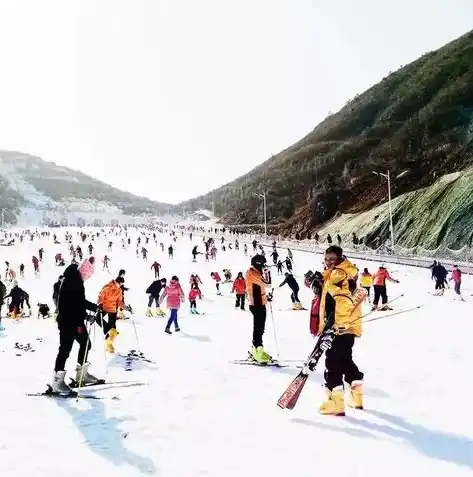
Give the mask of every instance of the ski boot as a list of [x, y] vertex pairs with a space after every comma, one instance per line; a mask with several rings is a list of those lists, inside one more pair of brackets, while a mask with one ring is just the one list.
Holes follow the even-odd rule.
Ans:
[[380, 309], [380, 311], [391, 311], [394, 309], [389, 306], [390, 305], [384, 304]]
[[78, 364], [76, 368], [76, 377], [75, 381], [83, 386], [98, 384], [102, 381], [88, 372], [89, 364], [90, 363], [86, 363], [82, 366]]
[[160, 317], [164, 317], [165, 315], [165, 314], [161, 309], [159, 306], [156, 310], [156, 316]]
[[115, 328], [111, 328], [107, 334], [106, 336], [105, 343], [105, 350], [110, 353], [115, 353], [115, 349], [113, 345], [113, 341], [115, 340], [118, 335], [118, 333], [116, 329]]
[[58, 371], [54, 373], [53, 380], [51, 386], [52, 393], [55, 394], [65, 395], [66, 396], [74, 392], [64, 381], [66, 372], [64, 371]]
[[302, 308], [303, 308], [301, 303], [296, 302], [296, 303], [293, 304], [293, 308], [292, 309], [296, 311], [297, 310], [302, 310]]
[[258, 363], [261, 364], [267, 364], [271, 362], [272, 361], [272, 357], [266, 352], [264, 350], [262, 346], [257, 347], [257, 348], [253, 346], [250, 353], [252, 359]]
[[360, 381], [353, 381], [349, 386], [349, 393], [350, 399], [348, 403], [349, 407], [356, 409], [363, 409], [363, 381], [359, 380]]
[[149, 317], [154, 317], [154, 315], [151, 307], [148, 307], [146, 312], [146, 316]]
[[336, 386], [331, 392], [327, 387], [325, 389], [327, 396], [327, 400], [322, 403], [319, 409], [319, 413], [323, 415], [345, 416], [344, 390], [342, 386]]
[[371, 309], [371, 312], [377, 311], [378, 309], [378, 305], [373, 305]]

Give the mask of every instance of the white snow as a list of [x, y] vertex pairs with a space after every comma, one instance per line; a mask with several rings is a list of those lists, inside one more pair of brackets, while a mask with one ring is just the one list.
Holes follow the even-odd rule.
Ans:
[[[262, 368], [230, 364], [228, 360], [244, 358], [251, 342], [252, 319], [249, 312], [235, 311], [229, 285], [222, 285], [223, 297], [216, 296], [209, 272], [230, 267], [234, 273], [247, 270], [249, 258], [241, 251], [218, 252], [217, 263], [192, 263], [189, 239], [179, 237], [173, 262], [150, 243], [150, 263], [135, 257], [135, 246], [123, 252], [116, 237], [111, 258], [112, 275], [101, 271], [100, 260], [106, 252], [108, 238], [96, 243], [97, 273], [86, 285], [87, 296], [94, 301], [100, 288], [121, 268], [126, 268], [127, 300], [134, 308], [139, 342], [138, 346], [131, 320], [119, 322], [118, 351], [138, 347], [157, 364], [137, 363], [134, 370], [126, 373], [119, 356], [105, 358], [100, 330], [93, 332], [92, 373], [110, 380], [139, 379], [149, 383], [142, 387], [87, 391], [108, 398], [118, 395], [120, 400], [56, 400], [40, 397], [27, 397], [24, 393], [42, 391], [51, 379], [58, 342], [57, 328], [52, 320], [25, 319], [17, 323], [3, 318], [6, 330], [0, 333], [0, 380], [2, 384], [0, 436], [0, 476], [11, 477], [137, 476], [141, 475], [230, 477], [277, 476], [310, 477], [317, 475], [383, 476], [420, 475], [456, 477], [473, 475], [473, 422], [470, 408], [473, 322], [471, 301], [454, 302], [452, 289], [442, 297], [433, 297], [429, 271], [393, 266], [392, 274], [402, 282], [388, 287], [390, 296], [405, 295], [393, 304], [396, 311], [422, 304], [419, 310], [365, 324], [365, 335], [355, 344], [355, 360], [366, 376], [365, 411], [347, 409], [346, 418], [320, 416], [317, 411], [323, 396], [323, 361], [313, 373], [294, 411], [279, 410], [275, 402], [298, 372], [298, 368]], [[68, 257], [66, 245], [46, 240], [0, 248], [0, 265], [8, 259], [16, 270], [22, 261], [27, 265], [27, 277], [19, 283], [31, 294], [31, 303], [51, 302], [52, 286], [61, 270], [52, 264], [58, 250]], [[187, 297], [179, 318], [182, 333], [164, 334], [165, 319], [144, 317], [148, 298], [144, 291], [153, 279], [150, 267], [154, 258], [163, 265], [163, 276], [179, 275]], [[273, 305], [280, 356], [285, 359], [304, 359], [315, 344], [308, 331], [308, 312], [278, 311], [290, 307], [288, 288], [277, 289]], [[197, 304], [205, 316], [188, 315], [188, 276], [196, 271], [203, 280], [204, 299]], [[296, 276], [321, 266], [321, 256], [294, 251]], [[31, 257], [42, 245], [46, 251], [40, 279], [32, 277]], [[271, 317], [269, 313], [264, 344], [271, 353], [276, 354]], [[37, 351], [16, 357], [13, 344], [30, 342]], [[463, 287], [467, 300], [473, 290], [472, 277], [466, 277]], [[301, 297], [308, 308], [311, 294], [301, 281]], [[76, 362], [76, 345], [67, 363], [71, 376]], [[357, 262], [357, 266], [373, 268], [373, 263]], [[166, 249], [170, 242], [168, 235], [164, 240]]]

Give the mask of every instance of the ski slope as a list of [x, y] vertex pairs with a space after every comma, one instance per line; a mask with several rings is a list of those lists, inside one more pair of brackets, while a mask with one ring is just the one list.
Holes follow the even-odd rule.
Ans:
[[[295, 366], [278, 369], [230, 364], [228, 360], [244, 358], [251, 343], [252, 321], [250, 313], [235, 310], [229, 285], [222, 285], [223, 296], [217, 296], [209, 272], [231, 267], [233, 275], [248, 268], [249, 258], [237, 251], [218, 252], [217, 263], [191, 262], [191, 241], [179, 236], [172, 262], [150, 242], [148, 263], [136, 257], [134, 245], [124, 252], [114, 236], [114, 252], [107, 252], [108, 237], [95, 242], [96, 275], [86, 283], [87, 298], [95, 300], [99, 289], [122, 268], [126, 268], [127, 302], [134, 307], [138, 344], [131, 319], [118, 322], [117, 351], [138, 348], [157, 364], [138, 362], [130, 372], [124, 371], [124, 358], [104, 355], [101, 330], [92, 331], [91, 373], [109, 380], [144, 380], [147, 386], [90, 391], [104, 400], [49, 399], [45, 397], [30, 397], [25, 394], [44, 390], [51, 378], [58, 344], [58, 332], [53, 320], [24, 319], [18, 323], [4, 318], [5, 331], [0, 332], [0, 380], [2, 384], [0, 436], [0, 477], [58, 477], [158, 475], [168, 477], [229, 477], [278, 476], [311, 477], [315, 475], [396, 476], [401, 472], [417, 475], [458, 477], [473, 475], [473, 419], [468, 401], [471, 389], [473, 319], [471, 301], [454, 302], [452, 289], [442, 297], [433, 297], [429, 271], [393, 266], [390, 270], [402, 283], [388, 286], [389, 296], [405, 295], [392, 304], [396, 311], [422, 305], [419, 310], [365, 324], [365, 335], [355, 344], [355, 360], [366, 377], [365, 411], [347, 409], [346, 417], [319, 416], [318, 407], [323, 397], [323, 362], [311, 376], [294, 411], [280, 410], [275, 403], [298, 371]], [[61, 270], [54, 265], [54, 254], [60, 251], [68, 258], [67, 245], [52, 245], [52, 238], [0, 248], [0, 264], [8, 259], [16, 270], [22, 261], [27, 265], [27, 276], [18, 283], [31, 295], [31, 303], [51, 302], [52, 286]], [[276, 291], [273, 304], [278, 350], [275, 343], [270, 313], [264, 338], [267, 351], [286, 360], [303, 360], [313, 347], [307, 311], [278, 311], [291, 307], [288, 287]], [[144, 292], [153, 279], [151, 264], [156, 258], [163, 266], [161, 276], [178, 275], [187, 297], [179, 317], [182, 333], [164, 334], [166, 318], [145, 318], [147, 296]], [[204, 299], [197, 303], [203, 316], [188, 315], [188, 276], [196, 271], [203, 280]], [[310, 253], [294, 252], [295, 276], [320, 267], [322, 257]], [[46, 252], [39, 279], [32, 276], [31, 257], [42, 245]], [[14, 343], [31, 343], [35, 351], [16, 356]], [[463, 294], [468, 300], [473, 290], [472, 277], [464, 277]], [[110, 256], [112, 275], [101, 270], [101, 259], [106, 252]], [[311, 293], [300, 281], [302, 302], [309, 307]], [[67, 363], [72, 377], [77, 354], [76, 344]], [[373, 263], [355, 262], [357, 266], [373, 268]], [[163, 239], [166, 249], [170, 242], [168, 235]]]

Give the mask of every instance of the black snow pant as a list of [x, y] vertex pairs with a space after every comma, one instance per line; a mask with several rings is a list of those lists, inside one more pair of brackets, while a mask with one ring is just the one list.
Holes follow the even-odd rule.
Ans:
[[55, 371], [64, 371], [66, 362], [72, 349], [74, 341], [77, 341], [79, 345], [79, 349], [77, 362], [80, 366], [87, 360], [87, 356], [90, 350], [91, 346], [90, 340], [85, 325], [83, 325], [81, 333], [78, 333], [76, 328], [64, 328], [59, 330], [60, 334], [60, 343], [55, 365]]
[[436, 278], [436, 282], [435, 287], [436, 290], [443, 289], [445, 289], [445, 280], [442, 276], [442, 278]]
[[358, 380], [362, 380], [364, 376], [353, 361], [352, 354], [352, 350], [356, 336], [352, 334], [343, 334], [335, 337], [332, 343], [332, 347], [326, 351], [325, 370], [324, 375], [326, 386], [331, 392], [335, 387], [343, 385], [343, 377], [348, 384]]
[[374, 285], [374, 296], [373, 305], [378, 305], [380, 297], [382, 299], [382, 303], [383, 305], [387, 303], [388, 299], [385, 285]]
[[148, 303], [148, 307], [153, 307], [153, 301], [158, 309], [159, 307], [159, 296], [154, 296], [150, 295], [149, 298]]
[[255, 348], [263, 346], [263, 335], [265, 330], [266, 314], [266, 306], [258, 306], [250, 305], [249, 309], [253, 316], [253, 338], [252, 343]]
[[192, 310], [192, 309], [196, 310], [196, 302], [195, 300], [191, 300], [189, 301], [190, 305], [190, 309]]
[[299, 288], [295, 289], [290, 289], [292, 290], [291, 297], [292, 303], [300, 303], [299, 296], [298, 298]]
[[[104, 335], [108, 335], [106, 334], [111, 330], [109, 329], [115, 328], [116, 330], [117, 312], [102, 312], [96, 315], [96, 323], [103, 328]], [[106, 322], [104, 319], [105, 315], [108, 315], [108, 319]]]
[[240, 307], [242, 311], [243, 310], [245, 309], [245, 294], [237, 294], [236, 297], [236, 302], [235, 306], [236, 308]]

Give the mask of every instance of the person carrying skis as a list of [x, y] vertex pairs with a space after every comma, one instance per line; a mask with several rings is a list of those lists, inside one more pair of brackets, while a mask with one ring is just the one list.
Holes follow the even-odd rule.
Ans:
[[[115, 353], [115, 349], [113, 343], [118, 335], [116, 324], [118, 311], [125, 308], [122, 285], [125, 283], [123, 277], [118, 277], [106, 284], [99, 293], [98, 302], [98, 306], [100, 313], [96, 320], [100, 326], [102, 326], [105, 337], [105, 350], [110, 353]], [[107, 321], [104, 320], [105, 315], [107, 315]]]
[[265, 288], [268, 284], [263, 278], [263, 273], [266, 266], [266, 260], [264, 256], [257, 254], [251, 258], [251, 266], [248, 270], [245, 277], [246, 283], [246, 291], [249, 301], [249, 307], [250, 311], [253, 316], [253, 332], [252, 347], [250, 353], [252, 359], [261, 364], [265, 364], [269, 363], [274, 359], [263, 349], [263, 335], [265, 330], [266, 316], [266, 307], [268, 300]]
[[330, 348], [326, 352], [324, 379], [327, 398], [320, 406], [319, 412], [324, 415], [330, 415], [341, 416], [345, 415], [344, 381], [348, 384], [350, 392], [350, 399], [349, 406], [360, 409], [363, 407], [363, 381], [364, 375], [353, 361], [352, 354], [355, 338], [362, 336], [361, 315], [361, 306], [354, 307], [353, 294], [356, 289], [357, 270], [353, 265], [343, 254], [343, 250], [338, 246], [331, 246], [326, 250], [324, 260], [325, 264], [324, 277], [320, 306], [320, 320], [318, 334], [322, 334], [327, 326], [333, 322], [332, 326], [336, 333]]
[[450, 279], [451, 282], [453, 279], [454, 285], [454, 291], [461, 301], [465, 301], [461, 294], [461, 289], [462, 273], [460, 269], [459, 269], [457, 265], [454, 265], [453, 268]]
[[196, 299], [202, 297], [201, 292], [196, 282], [192, 282], [191, 284], [191, 288], [189, 293], [190, 313], [193, 314], [199, 314], [197, 310], [197, 308]]
[[368, 294], [367, 296], [369, 304], [371, 302], [370, 295], [370, 290], [373, 284], [373, 278], [372, 274], [370, 274], [367, 268], [364, 268], [364, 270], [360, 277], [360, 286], [366, 290]]
[[159, 316], [164, 316], [164, 312], [160, 309], [159, 302], [159, 297], [161, 290], [165, 288], [167, 284], [166, 278], [161, 278], [163, 279], [153, 281], [147, 289], [145, 293], [149, 294], [148, 306], [146, 316], [151, 317], [155, 316], [152, 309], [153, 301], [156, 305], [156, 314]]
[[71, 264], [64, 270], [64, 278], [59, 292], [57, 324], [59, 331], [59, 348], [55, 363], [53, 379], [51, 384], [52, 392], [56, 394], [67, 395], [73, 391], [65, 382], [65, 365], [73, 346], [74, 341], [78, 341], [79, 347], [76, 371], [76, 382], [88, 385], [98, 383], [98, 379], [88, 372], [89, 364], [86, 359], [91, 346], [85, 323], [87, 309], [94, 312], [98, 309], [95, 304], [86, 300], [83, 280], [76, 264]]
[[170, 316], [167, 323], [165, 330], [166, 334], [172, 334], [170, 327], [174, 322], [175, 332], [179, 332], [180, 330], [178, 323], [178, 313], [180, 306], [185, 300], [184, 294], [178, 278], [177, 276], [172, 276], [171, 280], [169, 284], [166, 288], [160, 299], [159, 303], [161, 304], [166, 297], [167, 301], [167, 307], [170, 311]]
[[382, 306], [379, 310], [382, 311], [388, 311], [393, 309], [388, 305], [388, 298], [386, 288], [386, 280], [390, 281], [394, 283], [399, 283], [399, 281], [391, 277], [388, 271], [383, 264], [379, 267], [378, 271], [374, 274], [373, 279], [374, 297], [372, 311], [378, 310], [378, 305], [380, 297], [382, 300]]
[[246, 282], [242, 272], [239, 272], [236, 278], [233, 283], [232, 291], [230, 292], [236, 294], [236, 299], [235, 308], [241, 307], [239, 308], [244, 311], [245, 309], [246, 286]]
[[299, 290], [299, 286], [297, 282], [292, 274], [286, 271], [284, 281], [279, 285], [279, 289], [280, 288], [287, 284], [291, 290], [291, 300], [293, 304], [293, 310], [302, 310], [302, 304], [301, 304], [298, 296]]

